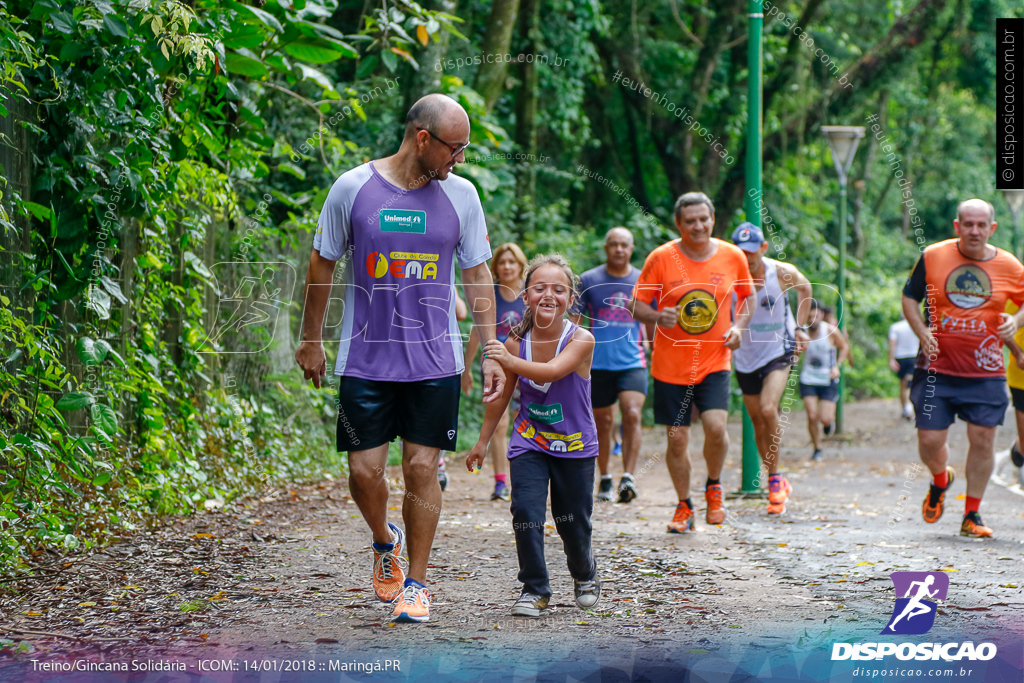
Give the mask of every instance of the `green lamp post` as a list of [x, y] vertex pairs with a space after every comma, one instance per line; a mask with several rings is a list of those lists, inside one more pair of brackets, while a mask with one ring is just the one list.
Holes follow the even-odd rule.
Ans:
[[[754, 197], [761, 199], [762, 183], [762, 139], [761, 135], [762, 115], [762, 41], [763, 17], [761, 0], [750, 0], [748, 7], [748, 90], [745, 169], [746, 189], [744, 206], [747, 221], [761, 228], [761, 217]], [[742, 410], [742, 453], [741, 496], [760, 495], [760, 471], [761, 463], [752, 423], [745, 406]]]
[[[864, 135], [865, 128], [854, 126], [821, 126], [821, 132], [827, 139], [836, 171], [839, 177], [840, 186], [839, 231], [839, 260], [837, 278], [838, 299], [837, 310], [840, 332], [845, 333], [847, 321], [845, 299], [845, 271], [847, 248], [847, 177], [860, 140]], [[843, 411], [845, 380], [845, 373], [841, 372], [839, 382], [839, 395], [836, 407], [836, 433], [843, 433]]]

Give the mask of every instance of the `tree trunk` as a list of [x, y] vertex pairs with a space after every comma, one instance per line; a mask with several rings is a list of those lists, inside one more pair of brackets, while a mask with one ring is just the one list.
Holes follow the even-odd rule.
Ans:
[[[521, 0], [494, 0], [481, 47], [481, 54], [485, 57], [489, 55], [504, 56], [509, 52]], [[494, 59], [490, 62], [484, 59], [478, 70], [474, 86], [476, 91], [483, 97], [487, 113], [491, 111], [503, 92], [508, 69], [508, 62], [503, 59]]]
[[0, 98], [0, 102], [9, 110], [8, 116], [0, 117], [0, 140], [9, 139], [12, 145], [0, 144], [0, 177], [6, 178], [6, 186], [0, 183], [0, 203], [15, 227], [15, 231], [0, 230], [0, 287], [11, 300], [13, 307], [31, 307], [35, 300], [34, 289], [30, 287], [22, 288], [23, 274], [21, 266], [22, 254], [30, 258], [32, 248], [30, 219], [15, 216], [13, 209], [13, 195], [17, 194], [25, 201], [31, 200], [31, 186], [33, 174], [31, 150], [36, 149], [36, 136], [26, 127], [18, 124], [22, 121], [38, 122], [34, 108], [21, 99], [10, 99]]
[[[119, 283], [127, 301], [123, 306], [121, 317], [121, 328], [118, 351], [127, 363], [135, 363], [132, 341], [135, 337], [137, 330], [136, 317], [134, 309], [136, 298], [136, 279], [135, 266], [139, 248], [140, 222], [134, 219], [129, 221], [122, 228], [117, 242], [118, 249], [117, 254], [112, 259], [119, 268]], [[131, 444], [136, 444], [140, 426], [137, 395], [128, 393], [122, 406], [121, 415], [121, 423], [125, 429], [125, 442]]]
[[[516, 121], [515, 138], [519, 152], [529, 155], [527, 159], [535, 159], [537, 147], [536, 120], [538, 102], [537, 91], [537, 71], [534, 63], [525, 61], [519, 64], [521, 82], [516, 101]], [[516, 172], [517, 206], [516, 217], [517, 233], [522, 236], [533, 230], [536, 212], [536, 175], [535, 164], [531, 163], [518, 164]], [[540, 0], [523, 0], [520, 15], [520, 30], [524, 39], [522, 52], [526, 54], [537, 53], [540, 33], [539, 26]]]
[[[863, 229], [863, 217], [864, 201], [878, 147], [877, 141], [874, 133], [868, 125], [865, 132], [867, 139], [867, 146], [863, 177], [854, 183], [855, 190], [853, 201], [853, 229], [855, 258], [859, 261], [863, 260], [865, 248]], [[886, 121], [886, 116], [888, 101], [888, 89], [881, 91], [879, 99], [878, 120]]]
[[[184, 311], [180, 305], [172, 304], [169, 309], [164, 329], [164, 341], [167, 346], [168, 356], [176, 367], [180, 366], [182, 357], [180, 345], [182, 336]], [[180, 248], [185, 228], [178, 220], [172, 223], [170, 243], [173, 247], [175, 262], [171, 277], [171, 281], [174, 288], [179, 291], [184, 282], [184, 253]]]

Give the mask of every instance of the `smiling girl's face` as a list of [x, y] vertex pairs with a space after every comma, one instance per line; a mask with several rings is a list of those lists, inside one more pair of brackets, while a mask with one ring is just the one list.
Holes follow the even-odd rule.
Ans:
[[560, 266], [553, 264], [546, 264], [539, 267], [534, 271], [524, 292], [524, 303], [533, 313], [534, 325], [542, 328], [547, 327], [561, 320], [573, 301], [572, 288], [566, 274]]

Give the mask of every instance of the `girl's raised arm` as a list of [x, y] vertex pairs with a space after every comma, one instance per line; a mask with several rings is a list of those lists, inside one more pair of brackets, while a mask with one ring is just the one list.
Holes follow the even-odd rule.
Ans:
[[489, 358], [494, 358], [509, 372], [537, 383], [544, 383], [556, 381], [575, 371], [584, 375], [589, 375], [595, 342], [593, 334], [578, 326], [572, 338], [565, 348], [550, 361], [543, 363], [524, 360], [518, 356], [518, 341], [514, 352], [494, 339], [485, 346], [485, 352]]
[[[467, 456], [466, 462], [468, 470], [472, 472], [476, 468], [482, 467], [487, 448], [497, 425], [508, 406], [510, 402], [518, 381], [518, 376], [503, 366], [506, 380], [502, 394], [495, 400], [485, 405], [485, 415], [478, 440]], [[518, 355], [518, 342], [510, 338], [507, 343], [515, 345], [515, 351]], [[491, 340], [500, 345], [502, 343], [495, 340]]]

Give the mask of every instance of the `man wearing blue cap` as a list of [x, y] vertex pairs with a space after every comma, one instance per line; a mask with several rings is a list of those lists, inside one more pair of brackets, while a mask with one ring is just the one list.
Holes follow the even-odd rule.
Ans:
[[[761, 229], [746, 221], [733, 232], [732, 239], [746, 257], [755, 289], [757, 305], [746, 329], [742, 332], [740, 346], [732, 353], [736, 374], [746, 408], [753, 424], [758, 451], [769, 476], [769, 514], [783, 514], [791, 488], [787, 479], [779, 473], [781, 430], [779, 405], [791, 369], [809, 338], [806, 332], [812, 294], [811, 284], [795, 266], [764, 257], [768, 246]], [[788, 298], [791, 288], [798, 294], [797, 325], [789, 305]]]

